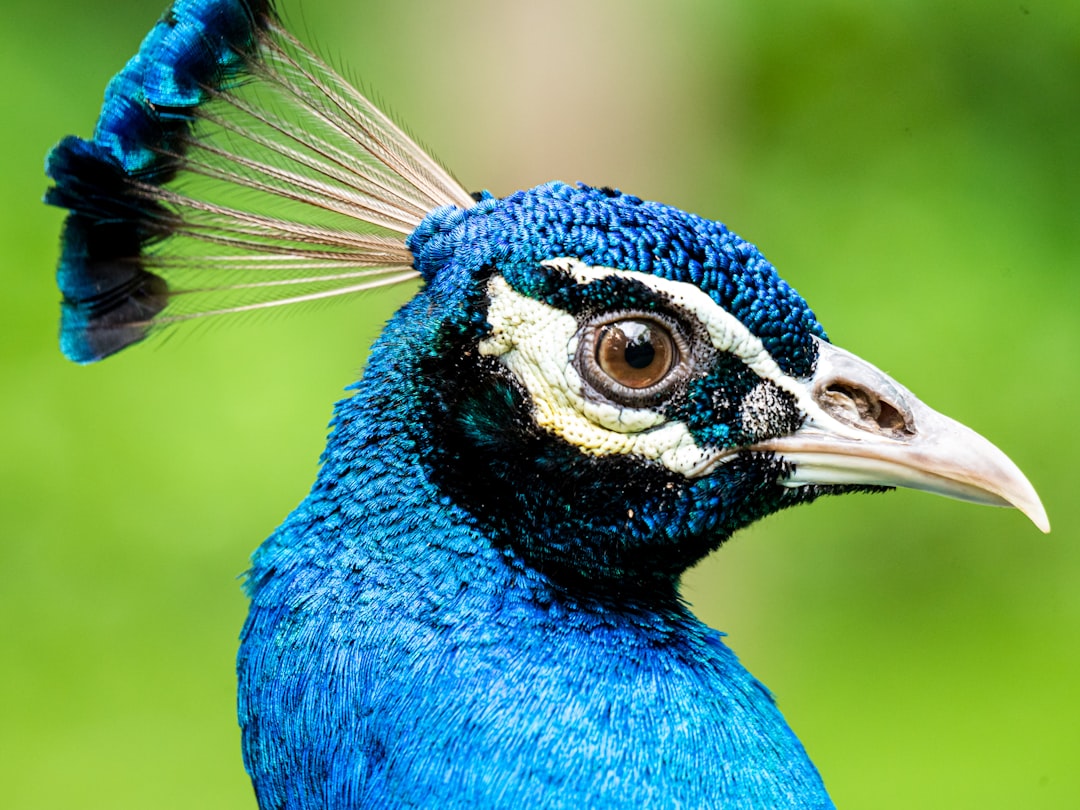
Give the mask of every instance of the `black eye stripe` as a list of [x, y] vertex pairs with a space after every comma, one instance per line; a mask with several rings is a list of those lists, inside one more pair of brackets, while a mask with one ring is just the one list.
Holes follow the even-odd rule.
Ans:
[[644, 313], [661, 312], [670, 307], [668, 296], [633, 277], [615, 274], [581, 283], [563, 268], [541, 264], [537, 265], [517, 265], [502, 269], [503, 278], [518, 292], [566, 312], [580, 319], [621, 310], [632, 310]]

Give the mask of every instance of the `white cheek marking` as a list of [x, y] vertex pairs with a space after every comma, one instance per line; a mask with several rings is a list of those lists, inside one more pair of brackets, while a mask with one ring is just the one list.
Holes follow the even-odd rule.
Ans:
[[[501, 276], [494, 276], [488, 283], [490, 335], [479, 344], [481, 354], [497, 357], [514, 373], [530, 395], [536, 424], [591, 455], [631, 454], [658, 461], [672, 471], [690, 478], [708, 474], [736, 452], [698, 447], [685, 424], [646, 408], [619, 407], [584, 396], [585, 387], [573, 365], [577, 344], [578, 322], [572, 315], [516, 292]], [[610, 276], [627, 276], [661, 293], [674, 305], [700, 321], [717, 350], [734, 354], [757, 374], [795, 395], [801, 405], [806, 398], [805, 386], [782, 372], [759, 340], [745, 326], [695, 286], [640, 273], [585, 265], [576, 259], [562, 258], [541, 263], [567, 273], [581, 285]]]

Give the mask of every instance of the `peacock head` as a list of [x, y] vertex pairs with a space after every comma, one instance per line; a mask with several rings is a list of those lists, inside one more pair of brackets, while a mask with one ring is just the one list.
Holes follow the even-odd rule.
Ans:
[[805, 301], [781, 279], [757, 248], [717, 223], [613, 190], [552, 183], [498, 200], [485, 192], [471, 209], [449, 207], [433, 212], [408, 240], [434, 311], [443, 313], [423, 358], [425, 419], [439, 438], [429, 466], [437, 482], [479, 522], [496, 542], [511, 548], [548, 576], [568, 584], [609, 580], [630, 586], [669, 582], [743, 526], [777, 510], [826, 494], [904, 486], [988, 504], [1018, 506], [1044, 531], [1048, 522], [1033, 488], [1010, 460], [980, 435], [935, 412], [875, 367], [831, 344]]
[[[499, 199], [485, 193], [473, 198], [385, 115], [280, 27], [271, 3], [194, 2], [174, 4], [111, 83], [92, 139], [65, 138], [48, 157], [49, 203], [68, 209], [59, 267], [62, 350], [75, 362], [92, 363], [181, 321], [320, 300], [424, 277], [420, 296], [392, 325], [370, 370], [391, 375], [373, 395], [380, 406], [408, 407], [430, 440], [422, 447], [432, 479], [485, 529], [485, 534], [560, 581], [670, 582], [741, 526], [781, 508], [831, 492], [900, 485], [991, 503], [1017, 505], [1045, 530], [1046, 518], [1035, 492], [1011, 462], [979, 436], [935, 413], [872, 366], [830, 345], [811, 311], [755, 248], [717, 223], [607, 189], [550, 184]], [[360, 440], [344, 451], [350, 462], [369, 447]]]

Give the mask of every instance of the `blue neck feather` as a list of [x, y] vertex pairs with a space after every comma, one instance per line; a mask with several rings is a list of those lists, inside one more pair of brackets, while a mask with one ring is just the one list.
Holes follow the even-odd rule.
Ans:
[[239, 659], [241, 706], [246, 759], [263, 807], [559, 807], [831, 807], [818, 775], [768, 694], [720, 640], [669, 594], [615, 604], [564, 590], [479, 533], [473, 520], [435, 486], [425, 471], [424, 448], [435, 439], [412, 416], [424, 391], [413, 372], [417, 360], [401, 347], [421, 347], [433, 337], [421, 316], [431, 303], [423, 293], [398, 315], [374, 349], [361, 389], [338, 405], [321, 473], [310, 495], [256, 554], [248, 585], [253, 604]]

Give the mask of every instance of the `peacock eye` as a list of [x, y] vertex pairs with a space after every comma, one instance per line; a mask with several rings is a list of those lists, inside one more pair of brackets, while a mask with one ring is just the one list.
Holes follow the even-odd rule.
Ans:
[[597, 340], [596, 351], [596, 361], [600, 369], [615, 381], [629, 388], [637, 390], [647, 388], [660, 382], [669, 372], [677, 354], [674, 340], [665, 326], [654, 322], [637, 319], [627, 319], [601, 327]]
[[586, 325], [581, 335], [577, 359], [578, 371], [597, 392], [618, 403], [636, 407], [653, 404], [667, 394], [675, 382], [685, 378], [688, 348], [681, 332], [674, 324], [655, 316], [624, 313], [614, 318], [609, 316]]

